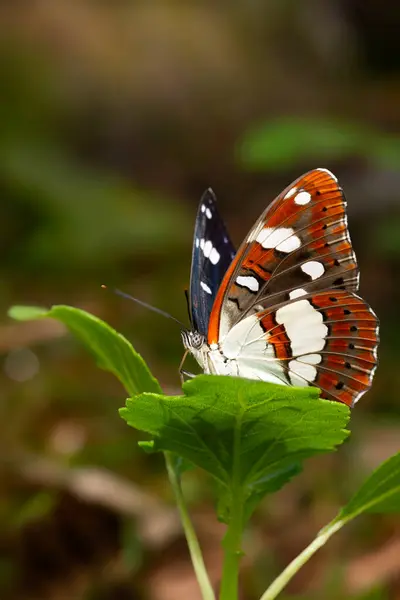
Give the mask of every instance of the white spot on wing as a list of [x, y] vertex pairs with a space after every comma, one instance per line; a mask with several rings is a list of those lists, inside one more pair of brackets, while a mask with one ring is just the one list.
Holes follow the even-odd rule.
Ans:
[[205, 242], [203, 250], [204, 254], [204, 255], [207, 259], [210, 255], [213, 248], [212, 243], [212, 242], [208, 240], [209, 241]]
[[212, 291], [208, 285], [202, 281], [200, 281], [200, 285], [203, 290], [207, 293], [211, 295], [212, 293]]
[[318, 365], [322, 360], [322, 355], [314, 353], [298, 357], [298, 358], [289, 362], [289, 368], [292, 373], [289, 372], [290, 379], [293, 384], [303, 386], [307, 384], [304, 379], [311, 382], [314, 382], [317, 376], [317, 368], [313, 365]]
[[214, 248], [212, 248], [209, 258], [212, 264], [216, 265], [219, 261], [220, 259], [220, 255], [218, 251]]
[[[306, 386], [308, 381], [314, 382], [317, 375], [317, 371], [316, 367], [310, 364], [306, 364], [301, 362], [297, 360], [291, 360], [289, 363], [289, 376], [291, 381], [293, 385]], [[293, 374], [299, 377], [293, 377], [292, 373]]]
[[214, 265], [218, 263], [220, 259], [220, 254], [213, 246], [211, 241], [210, 240], [206, 241], [202, 238], [200, 241], [200, 247], [203, 251], [205, 258], [209, 258], [209, 259], [213, 265], [214, 263]]
[[292, 235], [277, 246], [276, 247], [277, 250], [287, 253], [289, 253], [297, 249], [301, 246], [301, 242], [298, 236], [294, 235]]
[[259, 235], [263, 228], [263, 222], [259, 222], [256, 228], [255, 226], [249, 233], [247, 240], [248, 243], [252, 242], [256, 240], [258, 235]]
[[299, 248], [301, 244], [300, 239], [294, 234], [294, 230], [291, 228], [271, 228], [265, 227], [256, 235], [256, 241], [260, 243], [263, 248], [275, 248], [280, 251], [288, 253]]
[[289, 292], [289, 297], [290, 299], [294, 299], [302, 296], [307, 294], [307, 293], [304, 289], [300, 288], [299, 288]]
[[236, 280], [236, 283], [241, 286], [247, 287], [250, 291], [254, 292], [258, 292], [259, 288], [259, 283], [255, 277], [251, 276], [238, 276]]
[[200, 242], [199, 238], [196, 238], [195, 243], [196, 248], [199, 248]]
[[310, 354], [299, 357], [298, 361], [299, 360], [306, 363], [315, 365], [320, 363], [322, 360], [322, 356], [319, 354], [313, 353], [315, 354]]
[[212, 218], [212, 214], [210, 209], [208, 208], [207, 207], [205, 213], [207, 218], [210, 219]]
[[298, 356], [321, 351], [325, 345], [325, 338], [328, 334], [328, 328], [323, 322], [322, 314], [312, 306], [308, 300], [300, 300], [279, 308], [276, 312], [276, 323], [284, 325], [286, 332], [291, 344], [292, 356]]
[[290, 198], [292, 196], [296, 193], [297, 189], [297, 188], [295, 185], [294, 187], [290, 189], [284, 197], [284, 199]]
[[308, 192], [303, 190], [296, 195], [294, 199], [295, 204], [300, 205], [305, 205], [309, 203], [311, 199], [311, 194]]
[[318, 279], [320, 277], [324, 274], [325, 270], [325, 269], [322, 263], [317, 261], [309, 261], [301, 265], [301, 270], [305, 273], [310, 276], [312, 280]]
[[206, 207], [203, 203], [201, 206], [201, 212], [204, 213], [206, 211]]

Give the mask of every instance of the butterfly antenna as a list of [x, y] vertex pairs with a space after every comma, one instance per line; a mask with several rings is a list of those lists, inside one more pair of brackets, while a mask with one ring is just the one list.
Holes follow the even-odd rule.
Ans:
[[193, 321], [192, 317], [191, 306], [190, 302], [189, 293], [187, 289], [184, 290], [186, 300], [188, 316], [189, 316], [189, 320], [193, 328]]
[[[170, 319], [174, 321], [179, 324], [182, 328], [186, 330], [188, 328], [184, 324], [173, 316], [166, 312], [145, 302], [126, 293], [118, 289], [111, 290], [117, 295], [126, 299], [133, 301], [142, 306], [165, 317]], [[109, 288], [103, 284], [101, 286], [104, 290]]]

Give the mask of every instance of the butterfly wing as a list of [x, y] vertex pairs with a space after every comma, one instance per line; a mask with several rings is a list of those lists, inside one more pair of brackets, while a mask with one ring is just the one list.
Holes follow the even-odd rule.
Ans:
[[191, 321], [193, 329], [206, 336], [207, 334], [210, 315], [217, 291], [225, 274], [235, 255], [235, 250], [222, 219], [218, 213], [215, 196], [212, 190], [208, 189], [203, 195], [200, 202], [196, 219], [193, 244], [190, 283], [190, 295], [189, 300]]
[[358, 268], [347, 228], [346, 205], [343, 193], [334, 175], [325, 169], [315, 169], [299, 178], [282, 192], [270, 205], [255, 224], [241, 246], [224, 277], [214, 303], [208, 333], [208, 343], [215, 343], [224, 337], [235, 324], [252, 312], [258, 312], [260, 308], [290, 300], [292, 294], [301, 289], [309, 293], [326, 289], [341, 288], [356, 292], [358, 288]]
[[370, 386], [377, 362], [378, 324], [376, 316], [367, 304], [353, 293], [358, 289], [358, 268], [347, 228], [346, 205], [342, 191], [335, 177], [324, 169], [316, 169], [301, 177], [283, 191], [261, 216], [242, 245], [223, 279], [212, 310], [208, 335], [209, 343], [219, 342], [222, 351], [227, 358], [236, 360], [239, 375], [292, 385], [315, 385], [321, 389], [323, 397], [338, 400], [352, 406]]
[[370, 387], [377, 363], [378, 325], [376, 316], [366, 302], [353, 293], [336, 289], [314, 294], [306, 294], [296, 299], [263, 310], [240, 321], [228, 334], [220, 346], [225, 356], [236, 359], [239, 376], [296, 386], [314, 385], [320, 389], [324, 398], [338, 400], [352, 407]]

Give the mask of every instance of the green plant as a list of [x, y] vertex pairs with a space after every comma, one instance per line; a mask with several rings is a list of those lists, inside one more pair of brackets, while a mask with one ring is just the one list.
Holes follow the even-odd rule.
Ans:
[[364, 123], [331, 117], [291, 117], [287, 116], [263, 122], [246, 132], [238, 144], [238, 162], [243, 168], [253, 171], [275, 171], [288, 168], [306, 162], [322, 162], [354, 157], [360, 157], [378, 166], [398, 167], [400, 142], [397, 136], [380, 132]]
[[[219, 600], [235, 600], [238, 596], [239, 565], [243, 552], [241, 547], [243, 530], [255, 507], [265, 495], [279, 489], [301, 470], [302, 462], [308, 457], [333, 450], [347, 438], [349, 432], [345, 429], [350, 411], [345, 405], [320, 399], [316, 388], [292, 388], [260, 382], [220, 376], [200, 376], [183, 384], [183, 396], [166, 396], [142, 359], [126, 339], [101, 320], [81, 310], [66, 306], [55, 306], [49, 310], [32, 307], [13, 307], [10, 312], [11, 317], [21, 320], [51, 317], [63, 322], [84, 344], [95, 358], [100, 367], [113, 373], [125, 387], [129, 395], [125, 408], [120, 409], [121, 417], [131, 426], [146, 433], [149, 438], [139, 444], [148, 452], [164, 452], [168, 474], [176, 499], [196, 575], [204, 600], [215, 600], [215, 594], [207, 574], [198, 541], [186, 507], [181, 486], [181, 478], [184, 471], [196, 467], [204, 469], [215, 481], [218, 517], [228, 526], [223, 543], [224, 561]], [[398, 511], [400, 506], [400, 452], [382, 464], [367, 480], [344, 508], [288, 566], [266, 590], [260, 600], [274, 600], [293, 576], [332, 535], [361, 513], [389, 512]]]

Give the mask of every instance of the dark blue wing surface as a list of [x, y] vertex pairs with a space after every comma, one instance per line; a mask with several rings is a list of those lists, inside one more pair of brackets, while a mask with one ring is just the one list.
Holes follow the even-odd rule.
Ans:
[[193, 244], [190, 284], [190, 291], [189, 300], [192, 328], [202, 334], [207, 335], [209, 319], [214, 300], [224, 275], [233, 259], [236, 253], [235, 249], [230, 239], [224, 223], [218, 212], [216, 204], [216, 198], [212, 190], [208, 189], [203, 195], [200, 202], [196, 219]]

